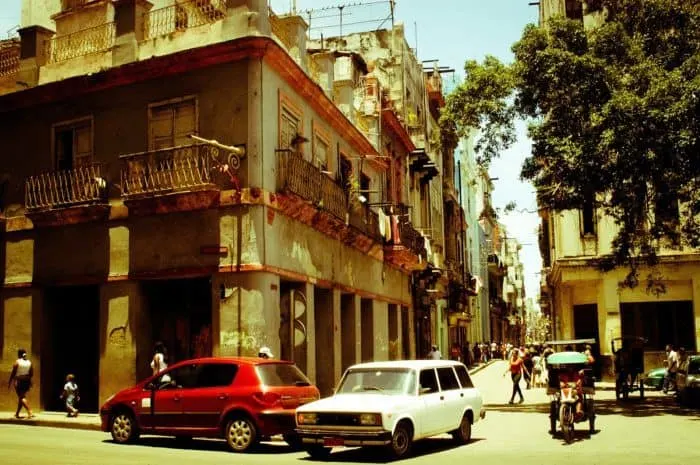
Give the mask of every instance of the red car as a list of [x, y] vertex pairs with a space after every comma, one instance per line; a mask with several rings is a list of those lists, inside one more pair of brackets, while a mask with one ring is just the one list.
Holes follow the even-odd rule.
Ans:
[[140, 434], [171, 435], [181, 438], [202, 437], [223, 437], [234, 452], [242, 452], [264, 439], [281, 433], [289, 444], [295, 446], [299, 444], [294, 433], [296, 407], [320, 398], [319, 391], [292, 362], [258, 358], [201, 358], [176, 363], [166, 370], [114, 395], [107, 400], [100, 410], [102, 430], [110, 433], [116, 442], [125, 443], [137, 440]]

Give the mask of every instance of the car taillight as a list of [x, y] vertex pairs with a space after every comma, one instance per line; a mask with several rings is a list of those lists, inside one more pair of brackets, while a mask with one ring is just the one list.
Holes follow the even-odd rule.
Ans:
[[269, 392], [264, 393], [262, 392], [258, 392], [253, 394], [253, 398], [258, 402], [263, 405], [267, 407], [271, 407], [275, 406], [279, 404], [281, 400], [281, 396], [277, 393]]

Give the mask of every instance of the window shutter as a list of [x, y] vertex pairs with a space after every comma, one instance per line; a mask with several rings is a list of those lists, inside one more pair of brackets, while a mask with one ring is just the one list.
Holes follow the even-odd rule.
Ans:
[[193, 141], [189, 136], [196, 133], [196, 117], [195, 104], [194, 100], [189, 100], [181, 103], [174, 107], [174, 128], [173, 132], [174, 136], [174, 146], [190, 145]]

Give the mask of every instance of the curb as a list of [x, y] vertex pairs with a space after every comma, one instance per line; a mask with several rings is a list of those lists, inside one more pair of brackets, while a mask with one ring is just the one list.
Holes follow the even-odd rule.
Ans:
[[53, 419], [46, 419], [38, 418], [28, 419], [24, 418], [20, 419], [10, 418], [0, 418], [0, 424], [25, 425], [29, 426], [48, 427], [85, 430], [101, 431], [101, 425], [99, 424], [79, 422], [75, 422]]
[[492, 359], [490, 360], [484, 364], [482, 364], [470, 369], [468, 369], [469, 374], [472, 375], [477, 373], [494, 363], [501, 359]]

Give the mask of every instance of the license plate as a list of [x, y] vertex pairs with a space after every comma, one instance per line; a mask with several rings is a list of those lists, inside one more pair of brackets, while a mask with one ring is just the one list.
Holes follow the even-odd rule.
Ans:
[[344, 440], [343, 438], [335, 437], [326, 437], [328, 438], [324, 438], [323, 445], [327, 447], [335, 447], [344, 446]]

